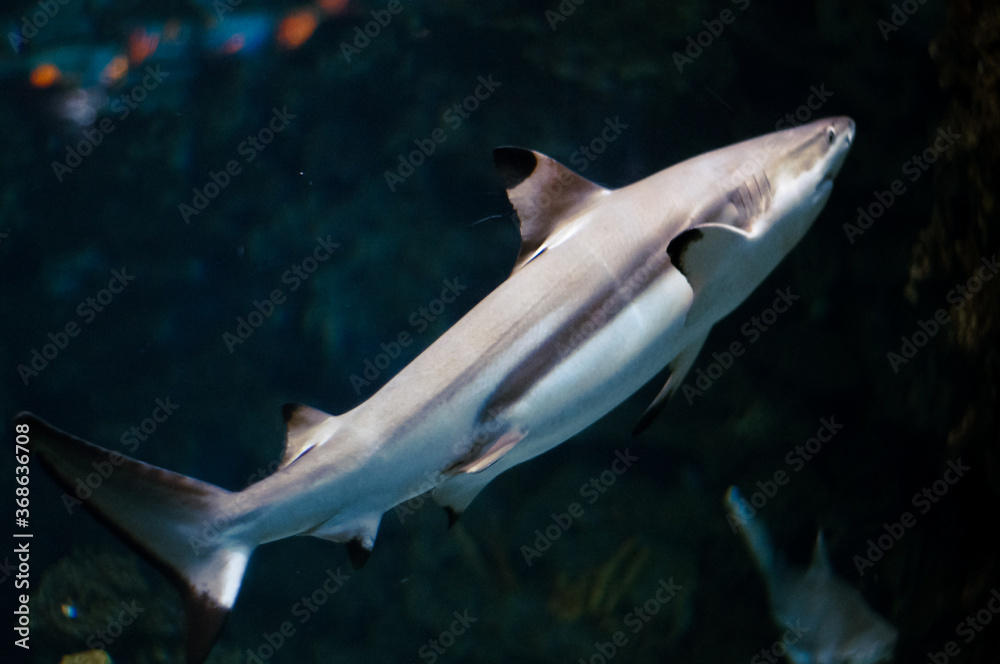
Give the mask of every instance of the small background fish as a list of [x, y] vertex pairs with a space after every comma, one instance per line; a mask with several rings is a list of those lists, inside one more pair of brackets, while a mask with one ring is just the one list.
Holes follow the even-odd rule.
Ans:
[[735, 486], [729, 488], [726, 498], [730, 524], [742, 535], [765, 581], [774, 620], [779, 629], [785, 629], [781, 639], [793, 664], [872, 664], [892, 658], [897, 639], [897, 630], [882, 617], [873, 611], [859, 592], [833, 572], [822, 533], [817, 534], [812, 559], [808, 568], [794, 568], [774, 549], [764, 525], [756, 516], [747, 516], [745, 499]]

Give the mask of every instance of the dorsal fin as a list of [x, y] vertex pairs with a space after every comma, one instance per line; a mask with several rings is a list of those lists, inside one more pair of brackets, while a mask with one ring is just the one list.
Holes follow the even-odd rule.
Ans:
[[521, 248], [514, 268], [514, 272], [544, 251], [546, 240], [570, 223], [578, 213], [590, 205], [596, 196], [606, 194], [610, 191], [586, 179], [549, 157], [538, 152], [516, 147], [502, 147], [494, 150], [494, 159], [497, 169], [504, 181], [509, 200], [520, 218]]
[[817, 534], [810, 566], [810, 571], [815, 571], [827, 575], [832, 575], [832, 568], [825, 542], [825, 538], [821, 529]]
[[287, 465], [307, 452], [313, 447], [324, 442], [331, 436], [338, 426], [336, 417], [314, 408], [299, 404], [287, 403], [282, 406], [282, 411], [286, 424], [286, 443], [284, 455], [279, 468]]

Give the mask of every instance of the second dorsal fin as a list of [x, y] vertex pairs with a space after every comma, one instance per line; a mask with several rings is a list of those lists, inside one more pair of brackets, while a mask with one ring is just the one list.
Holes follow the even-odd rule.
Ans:
[[514, 268], [514, 272], [544, 251], [546, 240], [573, 221], [577, 214], [591, 204], [595, 197], [609, 193], [609, 190], [584, 178], [558, 162], [539, 152], [516, 147], [502, 147], [494, 150], [494, 160], [507, 189], [508, 197], [520, 220], [521, 248]]
[[313, 447], [328, 440], [338, 426], [337, 418], [320, 410], [299, 404], [287, 403], [281, 408], [286, 424], [286, 443], [284, 455], [280, 467], [284, 467], [307, 452]]

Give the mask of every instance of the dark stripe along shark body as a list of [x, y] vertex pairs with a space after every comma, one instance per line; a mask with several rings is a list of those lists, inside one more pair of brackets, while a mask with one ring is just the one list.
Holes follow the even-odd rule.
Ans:
[[[186, 659], [191, 664], [205, 661], [237, 596], [250, 554], [261, 544], [297, 535], [311, 535], [347, 545], [353, 563], [360, 565], [372, 549], [383, 513], [425, 491], [428, 478], [434, 478], [433, 496], [455, 519], [495, 476], [558, 445], [609, 412], [669, 364], [671, 376], [639, 424], [644, 427], [678, 387], [695, 360], [713, 324], [743, 301], [803, 236], [825, 204], [854, 137], [854, 121], [840, 116], [773, 133], [697, 156], [621, 189], [609, 190], [587, 180], [540, 153], [518, 148], [496, 149], [495, 160], [521, 224], [522, 247], [509, 277], [367, 401], [337, 417], [306, 406], [286, 405], [286, 449], [279, 471], [237, 493], [116, 454], [71, 436], [29, 413], [18, 414], [16, 422], [29, 425], [36, 454], [47, 471], [68, 491], [97, 464], [114, 458], [117, 468], [85, 503], [87, 509], [172, 579], [184, 598], [187, 628]], [[215, 521], [229, 524], [214, 540], [201, 539], [204, 526]]]

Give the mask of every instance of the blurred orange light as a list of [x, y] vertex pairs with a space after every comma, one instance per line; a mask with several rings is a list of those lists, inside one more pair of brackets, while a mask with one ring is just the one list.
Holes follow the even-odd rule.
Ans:
[[32, 86], [38, 88], [45, 88], [50, 86], [57, 82], [61, 77], [61, 72], [56, 66], [50, 63], [44, 63], [36, 66], [31, 72], [29, 79]]
[[342, 12], [348, 6], [348, 0], [317, 0], [316, 3], [323, 12], [329, 15], [336, 15]]
[[137, 27], [129, 34], [128, 45], [129, 61], [133, 64], [138, 64], [142, 62], [156, 51], [159, 41], [159, 33], [149, 33], [142, 27]]
[[279, 45], [290, 50], [298, 48], [310, 38], [318, 24], [318, 19], [311, 8], [303, 8], [291, 12], [283, 18], [277, 29], [276, 39]]
[[101, 75], [101, 80], [104, 84], [109, 85], [121, 81], [127, 73], [129, 67], [128, 62], [128, 58], [121, 54], [114, 57], [105, 67]]
[[223, 54], [230, 55], [239, 52], [245, 45], [245, 36], [241, 33], [236, 33], [230, 37], [219, 47], [218, 51]]

